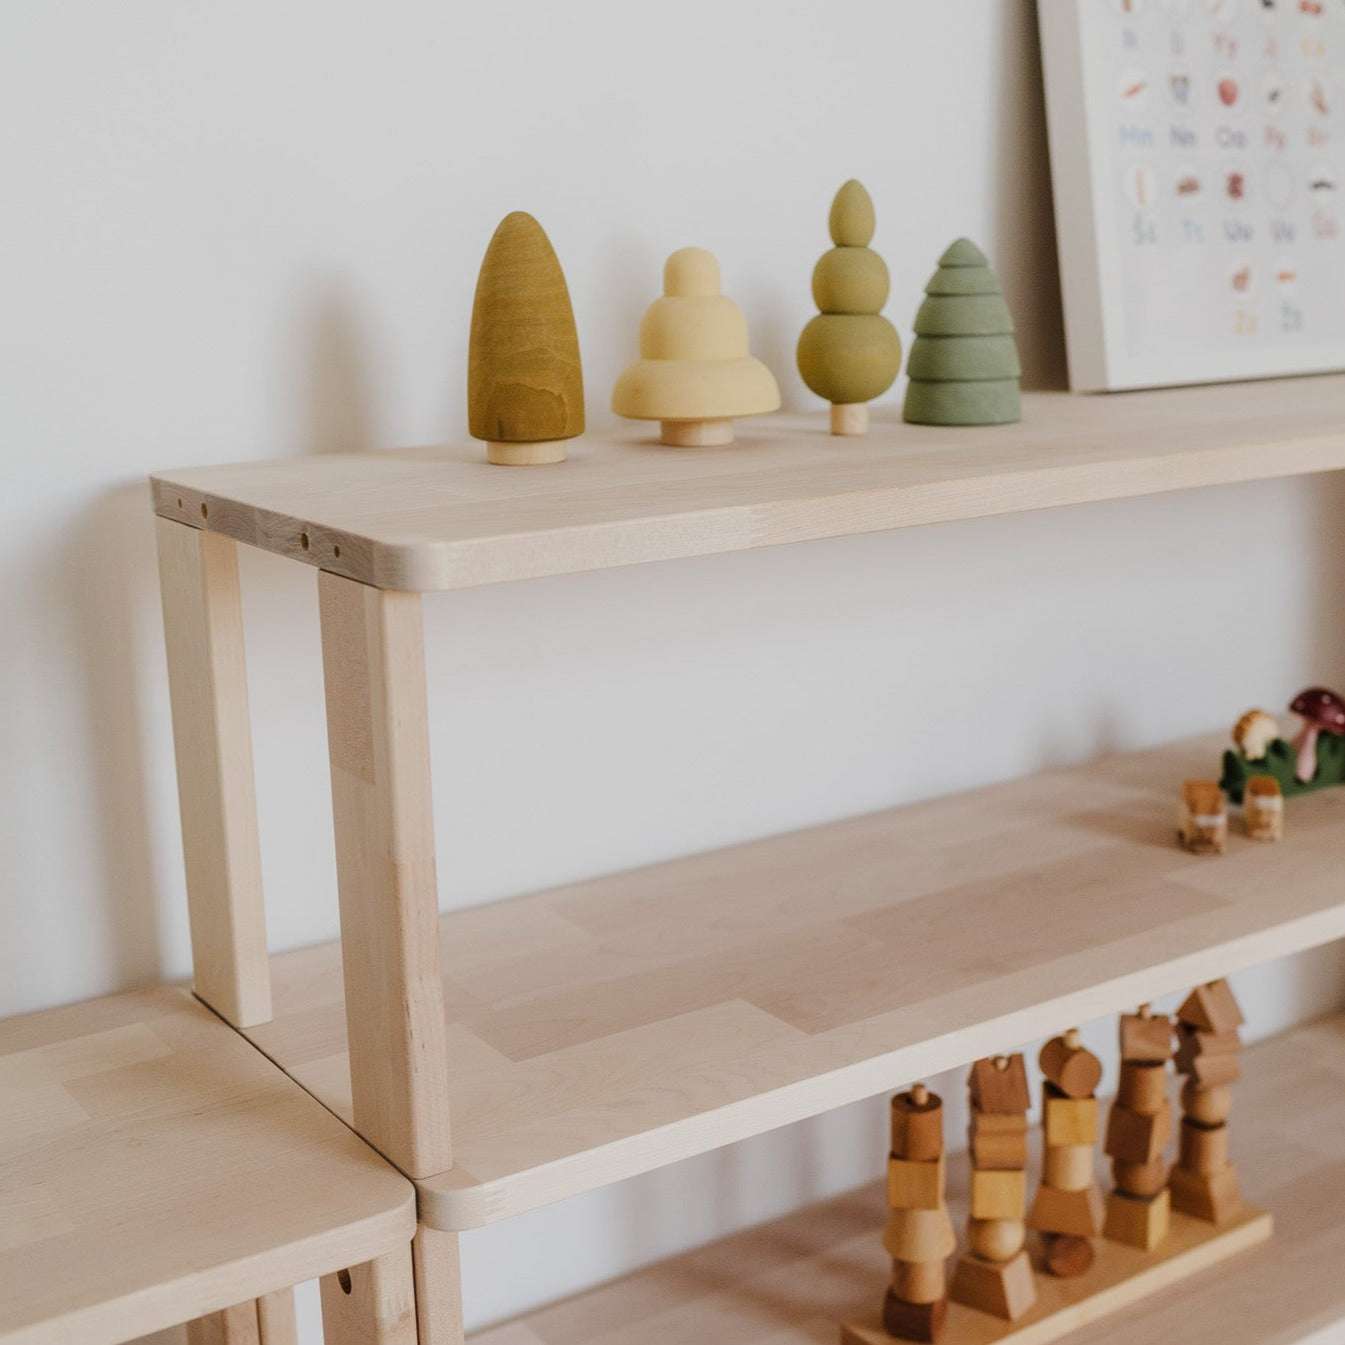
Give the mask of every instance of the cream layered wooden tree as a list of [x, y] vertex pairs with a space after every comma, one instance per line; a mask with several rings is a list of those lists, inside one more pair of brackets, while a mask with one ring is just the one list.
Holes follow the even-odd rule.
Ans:
[[829, 230], [835, 246], [818, 260], [812, 276], [813, 297], [820, 311], [801, 332], [796, 356], [801, 377], [813, 392], [831, 402], [831, 432], [838, 435], [862, 435], [868, 428], [868, 403], [890, 387], [900, 369], [902, 346], [895, 328], [880, 314], [889, 294], [888, 270], [881, 256], [869, 247], [875, 230], [875, 211], [869, 194], [858, 181], [850, 179], [838, 190], [830, 211]]
[[536, 219], [524, 212], [513, 212], [500, 223], [487, 249], [478, 278], [472, 314], [468, 374], [469, 425], [472, 436], [486, 441], [488, 461], [501, 465], [537, 465], [564, 461], [567, 441], [583, 433], [585, 422], [580, 351], [568, 289], [552, 245]]
[[705, 446], [732, 443], [734, 418], [771, 412], [780, 406], [780, 392], [771, 371], [749, 354], [747, 322], [739, 306], [722, 294], [718, 262], [708, 251], [692, 247], [673, 252], [664, 266], [664, 296], [651, 304], [640, 323], [639, 358], [624, 370], [613, 389], [612, 408], [619, 416], [660, 421], [662, 443], [674, 446]]

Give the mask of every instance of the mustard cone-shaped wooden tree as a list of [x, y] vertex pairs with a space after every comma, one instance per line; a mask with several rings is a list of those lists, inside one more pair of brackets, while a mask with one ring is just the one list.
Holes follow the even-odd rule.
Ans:
[[500, 465], [536, 465], [564, 461], [566, 440], [582, 434], [585, 424], [581, 362], [578, 339], [567, 284], [549, 239], [536, 220], [525, 212], [513, 212], [500, 223], [490, 242], [479, 273], [472, 314], [468, 364], [468, 405], [470, 434], [487, 442], [487, 460]]
[[711, 253], [695, 247], [678, 250], [667, 259], [664, 272], [664, 296], [651, 303], [640, 324], [639, 358], [624, 370], [613, 389], [612, 408], [620, 416], [661, 421], [661, 442], [674, 446], [705, 446], [732, 443], [735, 417], [767, 413], [780, 407], [780, 392], [768, 368], [749, 354], [747, 322], [740, 308], [721, 293], [719, 265]]
[[960, 239], [943, 252], [914, 322], [915, 336], [907, 366], [909, 379], [903, 417], [910, 423], [953, 426], [1004, 424], [1021, 419], [1019, 378], [1021, 367], [1014, 337], [1014, 323], [998, 282], [983, 253], [969, 240]]
[[889, 294], [889, 273], [881, 256], [869, 247], [875, 230], [875, 213], [871, 198], [860, 182], [850, 179], [837, 192], [830, 211], [829, 230], [835, 246], [819, 258], [812, 275], [812, 292], [820, 313], [809, 321], [800, 336], [796, 357], [801, 376], [811, 391], [831, 402], [831, 433], [838, 435], [858, 435], [867, 432], [869, 402], [890, 388], [900, 368], [902, 345], [894, 326], [880, 314]]

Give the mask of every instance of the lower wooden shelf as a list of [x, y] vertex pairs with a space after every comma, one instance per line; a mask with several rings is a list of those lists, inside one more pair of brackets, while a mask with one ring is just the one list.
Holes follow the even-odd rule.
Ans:
[[[1068, 1335], [1070, 1342], [1105, 1345], [1168, 1341], [1191, 1345], [1290, 1345], [1337, 1327], [1345, 1336], [1345, 1167], [1345, 1013], [1319, 1021], [1248, 1050], [1243, 1080], [1235, 1087], [1232, 1149], [1246, 1196], [1274, 1214], [1275, 1237]], [[473, 1336], [472, 1345], [722, 1345], [838, 1345], [841, 1321], [873, 1313], [891, 1270], [879, 1240], [886, 1207], [882, 1183], [876, 1183]], [[949, 1201], [961, 1209], [965, 1198], [966, 1163], [959, 1155], [949, 1166]], [[996, 1340], [1003, 1326], [987, 1318], [986, 1342]]]

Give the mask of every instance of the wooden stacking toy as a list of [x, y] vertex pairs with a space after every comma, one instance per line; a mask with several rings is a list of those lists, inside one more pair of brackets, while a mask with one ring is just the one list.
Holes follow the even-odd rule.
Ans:
[[955, 1301], [1012, 1322], [1036, 1302], [1036, 1286], [1030, 1258], [1025, 1247], [1027, 1111], [1031, 1103], [1022, 1054], [982, 1059], [973, 1065], [969, 1079], [971, 1113], [969, 1146], [972, 1162], [968, 1233], [969, 1251], [957, 1262], [949, 1295]]
[[906, 369], [909, 377], [903, 417], [910, 423], [947, 426], [989, 425], [1016, 422], [1021, 418], [1020, 385], [1021, 366], [1014, 337], [1014, 323], [998, 282], [983, 253], [967, 239], [960, 239], [943, 252], [914, 322], [915, 337]]
[[1094, 1153], [1098, 1135], [1098, 1103], [1094, 1092], [1103, 1074], [1100, 1060], [1083, 1046], [1077, 1029], [1072, 1030], [1045, 1043], [1038, 1060], [1044, 1076], [1042, 1114], [1044, 1160], [1042, 1177], [1027, 1224], [1042, 1235], [1044, 1264], [1051, 1273], [1063, 1277], [1082, 1274], [1093, 1264], [1094, 1252], [1091, 1241], [1102, 1229], [1102, 1201], [1095, 1179]]
[[831, 434], [862, 435], [868, 428], [868, 403], [890, 387], [900, 369], [902, 345], [894, 326], [880, 314], [889, 294], [889, 275], [882, 257], [868, 246], [875, 231], [875, 212], [869, 193], [853, 178], [841, 186], [830, 207], [829, 230], [835, 246], [818, 260], [812, 275], [812, 292], [820, 313], [809, 321], [800, 336], [796, 357], [801, 376], [811, 391], [831, 402]]
[[586, 424], [579, 345], [566, 281], [548, 237], [531, 214], [514, 211], [500, 223], [488, 246], [478, 277], [471, 322], [468, 367], [468, 406], [470, 434], [487, 442], [487, 461], [501, 465], [521, 466], [557, 463], [566, 459], [566, 441], [583, 433]]
[[663, 444], [687, 447], [721, 445], [734, 441], [734, 418], [771, 412], [781, 405], [777, 383], [767, 367], [749, 354], [747, 322], [740, 308], [721, 293], [719, 266], [712, 254], [700, 248], [683, 248], [668, 257], [664, 272], [664, 296], [651, 304], [640, 323], [639, 358], [622, 372], [612, 392], [612, 410], [625, 417], [660, 421]]
[[1152, 1252], [1166, 1239], [1170, 1226], [1170, 1201], [1164, 1152], [1172, 1136], [1172, 1105], [1167, 1092], [1168, 1064], [1172, 1054], [1173, 1023], [1164, 1015], [1155, 1016], [1146, 1004], [1134, 1015], [1123, 1015], [1120, 1024], [1121, 1073], [1117, 1097], [1110, 1112], [1104, 1148], [1113, 1161], [1114, 1188], [1107, 1199], [1104, 1235], [1109, 1239]]
[[887, 1334], [900, 1339], [929, 1342], [937, 1339], [947, 1313], [946, 1259], [956, 1250], [956, 1237], [945, 1202], [945, 1169], [941, 1099], [919, 1083], [908, 1092], [894, 1096], [891, 1103], [891, 1148], [888, 1167], [888, 1216], [883, 1242], [893, 1266], [893, 1277], [884, 1299], [882, 1321]]
[[1238, 1029], [1245, 1020], [1226, 981], [1220, 980], [1196, 988], [1177, 1010], [1178, 1028], [1177, 1071], [1187, 1077], [1181, 1094], [1183, 1114], [1178, 1162], [1169, 1175], [1172, 1208], [1213, 1224], [1223, 1224], [1243, 1209], [1236, 1171], [1228, 1156], [1228, 1116], [1231, 1106], [1230, 1086], [1240, 1075], [1240, 1040]]
[[1254, 775], [1248, 779], [1243, 797], [1243, 816], [1247, 836], [1253, 840], [1271, 842], [1280, 840], [1283, 835], [1284, 811], [1284, 796], [1278, 781], [1269, 775]]
[[1224, 854], [1228, 831], [1227, 810], [1223, 794], [1218, 783], [1208, 780], [1187, 780], [1183, 786], [1178, 805], [1178, 838], [1185, 849], [1196, 854]]

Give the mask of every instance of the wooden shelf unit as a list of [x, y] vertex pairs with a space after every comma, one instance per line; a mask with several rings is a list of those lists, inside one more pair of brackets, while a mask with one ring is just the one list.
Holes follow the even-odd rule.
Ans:
[[[1078, 1345], [1123, 1345], [1167, 1341], [1193, 1345], [1284, 1345], [1311, 1337], [1325, 1345], [1328, 1330], [1345, 1319], [1345, 1223], [1339, 1215], [1345, 1203], [1345, 1014], [1299, 1028], [1247, 1051], [1245, 1076], [1236, 1086], [1232, 1152], [1248, 1199], [1273, 1210], [1277, 1228], [1273, 1240], [1067, 1336]], [[873, 1312], [890, 1277], [890, 1264], [875, 1234], [886, 1214], [884, 1187], [879, 1184], [813, 1206], [471, 1337], [471, 1345], [642, 1345], [655, 1341], [678, 1345], [837, 1345], [839, 1321]], [[965, 1200], [966, 1157], [958, 1154], [949, 1161], [950, 1199], [961, 1209]], [[1005, 1325], [984, 1316], [981, 1335], [957, 1337], [990, 1345]]]

